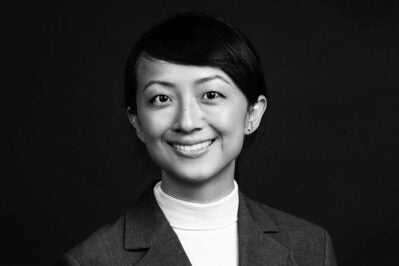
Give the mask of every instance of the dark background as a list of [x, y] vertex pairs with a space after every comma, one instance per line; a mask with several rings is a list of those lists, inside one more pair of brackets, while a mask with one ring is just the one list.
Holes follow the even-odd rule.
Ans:
[[239, 27], [253, 42], [263, 61], [269, 89], [269, 107], [254, 147], [244, 156], [241, 171], [240, 189], [254, 199], [319, 224], [331, 232], [339, 265], [399, 265], [398, 250], [399, 228], [398, 209], [398, 140], [399, 30], [399, 1], [356, 0], [346, 1], [277, 1], [172, 1], [10, 1], [1, 1], [1, 76], [0, 87], [5, 109], [2, 123], [7, 157], [1, 176], [1, 261], [1, 265], [49, 265], [58, 255], [82, 240], [92, 231], [118, 217], [160, 173], [138, 152], [134, 132], [127, 119], [123, 103], [123, 70], [129, 48], [148, 27], [178, 11], [194, 8], [225, 17]]

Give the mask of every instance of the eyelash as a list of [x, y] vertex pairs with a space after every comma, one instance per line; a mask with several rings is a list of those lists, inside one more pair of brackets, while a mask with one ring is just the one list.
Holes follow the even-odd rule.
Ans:
[[215, 97], [211, 99], [205, 99], [208, 100], [212, 100], [220, 98], [224, 98], [226, 97], [222, 94], [218, 92], [214, 91], [209, 91], [205, 93], [202, 98], [203, 98], [207, 95], [213, 93], [214, 93], [216, 97]]
[[[159, 94], [151, 98], [150, 103], [155, 104], [164, 104], [172, 100], [171, 99], [169, 96], [163, 94]], [[202, 97], [203, 100], [209, 100], [211, 101], [220, 98], [224, 98], [226, 97], [222, 94], [218, 92], [214, 91], [209, 91], [205, 93], [204, 93]], [[164, 102], [159, 101], [160, 97], [166, 97], [166, 99], [164, 99], [168, 101], [162, 101]], [[209, 94], [216, 94], [213, 96], [215, 97], [210, 99], [205, 97], [209, 97]]]
[[157, 100], [158, 98], [158, 103], [159, 103], [161, 104], [166, 102], [160, 102], [159, 99], [161, 97], [166, 97], [169, 101], [170, 99], [170, 97], [166, 95], [162, 94], [158, 95], [157, 95], [151, 98], [150, 103], [155, 103]]

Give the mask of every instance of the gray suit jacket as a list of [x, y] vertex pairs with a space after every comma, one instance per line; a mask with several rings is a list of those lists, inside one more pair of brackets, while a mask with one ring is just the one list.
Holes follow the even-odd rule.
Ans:
[[[100, 229], [60, 258], [55, 265], [171, 265], [175, 266], [182, 265], [191, 265], [178, 238], [164, 216], [153, 195], [152, 185], [143, 194], [117, 221]], [[331, 266], [336, 265], [334, 253], [329, 235], [324, 229], [303, 220], [251, 200], [239, 191], [238, 229], [239, 249], [239, 265], [304, 265], [308, 266], [325, 265]]]

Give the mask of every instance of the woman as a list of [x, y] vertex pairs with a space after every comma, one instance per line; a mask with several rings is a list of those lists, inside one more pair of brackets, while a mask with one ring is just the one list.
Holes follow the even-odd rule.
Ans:
[[102, 228], [62, 257], [60, 262], [69, 265], [322, 265], [336, 265], [330, 239], [326, 231], [317, 226], [249, 199], [238, 190], [238, 184], [234, 181], [236, 160], [245, 144], [257, 129], [267, 106], [265, 85], [259, 59], [250, 43], [238, 30], [219, 19], [204, 14], [186, 13], [172, 17], [149, 31], [141, 38], [133, 49], [128, 61], [126, 71], [126, 96], [128, 115], [140, 141], [144, 144], [151, 158], [161, 168], [161, 180], [151, 185], [123, 216], [113, 223]]

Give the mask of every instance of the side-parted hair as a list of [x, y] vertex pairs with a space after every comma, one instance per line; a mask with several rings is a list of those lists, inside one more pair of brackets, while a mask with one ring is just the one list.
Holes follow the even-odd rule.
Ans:
[[177, 64], [196, 66], [203, 66], [219, 68], [223, 71], [231, 78], [246, 97], [250, 105], [255, 103], [259, 95], [267, 96], [263, 72], [259, 58], [249, 40], [239, 31], [234, 27], [221, 19], [207, 14], [194, 12], [188, 12], [176, 15], [155, 26], [142, 36], [133, 48], [128, 59], [125, 76], [125, 95], [126, 105], [133, 113], [137, 113], [136, 107], [137, 67], [137, 62], [141, 56], [153, 58]]

